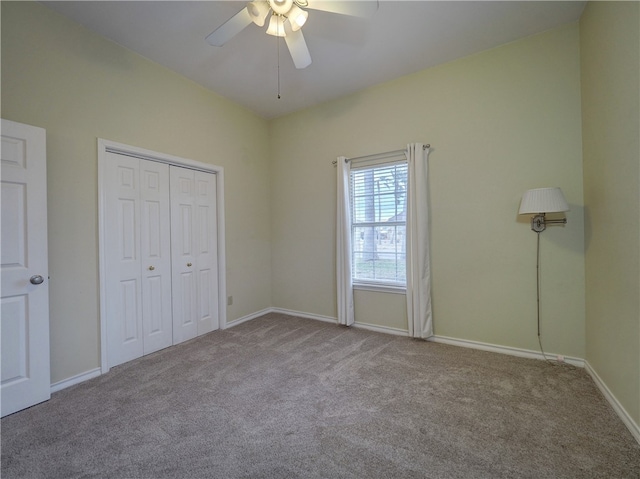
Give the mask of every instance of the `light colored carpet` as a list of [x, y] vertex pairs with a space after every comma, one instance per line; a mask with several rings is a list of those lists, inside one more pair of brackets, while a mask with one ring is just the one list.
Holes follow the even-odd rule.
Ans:
[[50, 401], [2, 419], [2, 478], [535, 478], [640, 478], [640, 447], [607, 403], [584, 370], [554, 366], [544, 362], [362, 331], [306, 319], [270, 314], [224, 331], [218, 331], [115, 368], [108, 374], [53, 394]]

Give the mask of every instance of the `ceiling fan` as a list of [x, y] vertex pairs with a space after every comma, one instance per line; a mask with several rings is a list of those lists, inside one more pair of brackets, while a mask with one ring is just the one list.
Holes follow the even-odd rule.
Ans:
[[301, 69], [305, 68], [311, 64], [311, 57], [301, 30], [309, 15], [305, 9], [317, 10], [327, 12], [362, 17], [371, 15], [378, 7], [378, 1], [339, 1], [307, 0], [255, 0], [250, 2], [239, 12], [207, 36], [206, 40], [209, 44], [221, 47], [242, 30], [252, 23], [263, 27], [269, 14], [270, 14], [269, 24], [266, 33], [275, 36], [284, 38], [296, 68]]

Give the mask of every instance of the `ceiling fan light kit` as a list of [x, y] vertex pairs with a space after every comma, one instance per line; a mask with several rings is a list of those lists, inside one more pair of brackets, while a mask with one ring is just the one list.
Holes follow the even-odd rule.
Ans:
[[248, 2], [247, 7], [248, 11], [253, 23], [261, 27], [264, 26], [266, 18], [270, 10], [269, 3], [266, 1], [253, 1], [249, 3]]
[[301, 29], [308, 19], [309, 13], [302, 8], [308, 8], [321, 11], [363, 17], [369, 16], [378, 9], [378, 1], [363, 0], [355, 2], [342, 2], [314, 0], [310, 7], [308, 0], [252, 0], [243, 9], [228, 20], [206, 37], [206, 41], [211, 45], [220, 47], [249, 25], [253, 23], [261, 27], [265, 24], [267, 16], [272, 12], [266, 33], [278, 37], [284, 37], [296, 69], [302, 69], [311, 64], [311, 58]]
[[293, 31], [298, 31], [305, 24], [308, 17], [308, 12], [304, 11], [297, 5], [293, 5], [287, 16], [290, 23]]
[[267, 34], [278, 37], [285, 37], [286, 35], [284, 27], [284, 16], [280, 15], [274, 13], [271, 17], [268, 28], [266, 32]]

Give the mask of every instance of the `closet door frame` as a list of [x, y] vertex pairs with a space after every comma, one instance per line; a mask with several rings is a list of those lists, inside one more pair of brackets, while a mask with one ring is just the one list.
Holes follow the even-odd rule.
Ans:
[[218, 312], [220, 329], [226, 329], [226, 281], [224, 195], [224, 171], [223, 167], [153, 151], [98, 138], [97, 144], [98, 152], [98, 204], [99, 238], [99, 279], [100, 301], [100, 320], [101, 374], [109, 372], [107, 340], [107, 332], [105, 263], [106, 259], [105, 250], [105, 214], [106, 196], [105, 165], [108, 160], [107, 153], [114, 153], [135, 158], [143, 159], [215, 174], [216, 182], [217, 249], [218, 282]]

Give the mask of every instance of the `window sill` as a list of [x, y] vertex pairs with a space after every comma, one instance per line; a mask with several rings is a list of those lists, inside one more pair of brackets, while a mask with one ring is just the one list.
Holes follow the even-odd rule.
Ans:
[[406, 286], [398, 286], [387, 284], [365, 283], [360, 282], [356, 283], [354, 281], [353, 286], [353, 290], [358, 290], [376, 292], [390, 293], [395, 294], [406, 294]]

